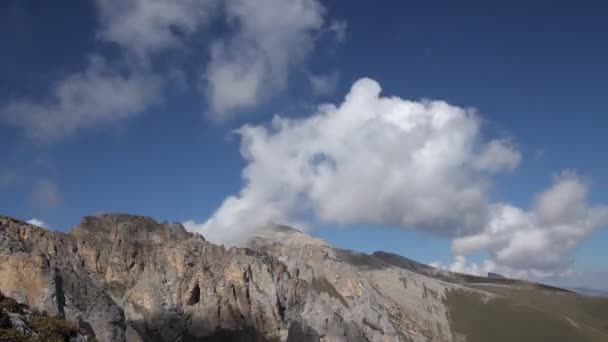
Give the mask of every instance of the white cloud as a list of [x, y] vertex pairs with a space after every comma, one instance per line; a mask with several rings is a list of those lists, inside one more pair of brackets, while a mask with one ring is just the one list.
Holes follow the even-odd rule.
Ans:
[[336, 20], [331, 23], [328, 27], [328, 31], [334, 34], [337, 41], [340, 42], [344, 42], [346, 39], [346, 34], [348, 27], [348, 23], [344, 20]]
[[455, 255], [462, 255], [484, 250], [489, 252], [491, 262], [514, 273], [525, 271], [524, 274], [531, 274], [535, 276], [550, 276], [568, 271], [571, 265], [572, 254], [578, 245], [596, 229], [608, 225], [608, 206], [592, 206], [587, 201], [588, 186], [573, 174], [565, 173], [556, 179], [554, 184], [546, 191], [538, 195], [532, 209], [527, 211], [508, 204], [492, 204], [490, 219], [482, 232], [457, 238], [452, 242], [452, 248]]
[[98, 34], [104, 40], [114, 42], [143, 59], [147, 59], [151, 53], [170, 48], [180, 47], [183, 43], [183, 38], [195, 32], [201, 25], [205, 24], [215, 12], [219, 1], [213, 0], [97, 0], [96, 2], [99, 12], [101, 27]]
[[314, 33], [322, 29], [324, 9], [318, 0], [261, 0], [257, 1], [239, 0], [227, 0], [224, 2], [227, 24], [235, 32], [230, 38], [218, 40], [211, 46], [211, 58], [203, 78], [206, 83], [205, 92], [216, 119], [224, 119], [236, 110], [248, 109], [255, 106], [275, 93], [285, 89], [290, 69], [304, 60], [312, 50], [314, 45]]
[[44, 179], [38, 181], [34, 186], [31, 195], [31, 199], [34, 204], [42, 208], [49, 209], [54, 208], [62, 204], [63, 200], [58, 188], [57, 184], [49, 180]]
[[[571, 173], [560, 174], [551, 188], [537, 196], [533, 208], [527, 211], [511, 204], [490, 201], [489, 191], [494, 173], [513, 170], [521, 162], [521, 155], [509, 141], [502, 139], [483, 139], [481, 120], [475, 112], [438, 101], [414, 102], [395, 97], [380, 97], [380, 86], [373, 80], [363, 79], [356, 82], [341, 105], [322, 105], [316, 113], [303, 119], [274, 118], [271, 127], [246, 125], [238, 130], [242, 138], [241, 153], [247, 163], [243, 172], [244, 186], [239, 194], [228, 197], [205, 224], [190, 223], [190, 227], [200, 232], [212, 241], [234, 244], [254, 233], [256, 227], [270, 222], [291, 223], [302, 220], [334, 225], [364, 224], [418, 229], [453, 238], [452, 249], [456, 259], [444, 269], [481, 275], [491, 271], [514, 277], [544, 277], [567, 274], [571, 271], [572, 253], [591, 232], [608, 224], [608, 206], [591, 206], [587, 200], [588, 185]], [[466, 256], [476, 252], [486, 252], [489, 258], [480, 264], [467, 262]]]
[[[245, 186], [238, 195], [229, 197], [201, 229], [204, 234], [217, 236], [210, 240], [229, 242], [246, 236], [248, 229], [269, 221], [292, 222], [310, 211], [316, 219], [325, 223], [342, 225], [361, 223], [419, 228], [450, 235], [481, 231], [487, 215], [487, 193], [491, 174], [503, 169], [511, 169], [513, 162], [505, 163], [505, 158], [485, 158], [485, 151], [492, 148], [506, 154], [519, 155], [511, 146], [500, 141], [484, 142], [479, 134], [481, 122], [473, 112], [438, 101], [413, 102], [394, 97], [381, 97], [379, 84], [369, 79], [363, 79], [355, 83], [343, 103], [338, 107], [331, 105], [320, 106], [319, 112], [305, 119], [295, 120], [275, 117], [271, 129], [259, 126], [244, 126], [239, 131], [242, 137], [241, 153], [248, 163], [243, 173]], [[482, 159], [484, 168], [478, 167]]]
[[[206, 68], [204, 92], [217, 119], [224, 119], [235, 110], [251, 108], [286, 88], [290, 70], [304, 61], [313, 49], [317, 33], [323, 28], [325, 10], [318, 0], [267, 0], [257, 1], [235, 0], [96, 0], [100, 26], [96, 34], [102, 41], [116, 43], [120, 49], [117, 57], [108, 62], [98, 55], [83, 71], [73, 73], [56, 82], [46, 99], [16, 98], [0, 107], [0, 120], [24, 129], [29, 137], [41, 140], [48, 140], [65, 137], [77, 131], [107, 123], [123, 121], [162, 101], [165, 82], [172, 80], [183, 86], [183, 67], [168, 60], [161, 63], [155, 56], [166, 51], [188, 49], [198, 32], [217, 15], [222, 15], [227, 24], [228, 32], [210, 44], [210, 58]], [[345, 22], [334, 22], [328, 29], [340, 34], [346, 27]]]
[[44, 222], [43, 221], [36, 218], [33, 218], [31, 219], [27, 221], [25, 221], [29, 224], [45, 228], [49, 228], [49, 226]]
[[496, 171], [503, 169], [511, 170], [516, 168], [521, 161], [521, 154], [513, 147], [509, 141], [503, 140], [494, 140], [487, 144], [479, 157], [475, 160], [475, 166], [481, 170]]
[[46, 141], [66, 137], [79, 130], [116, 122], [121, 122], [141, 113], [150, 107], [162, 101], [164, 76], [152, 70], [150, 60], [155, 52], [173, 48], [183, 47], [184, 39], [195, 32], [213, 14], [216, 1], [180, 0], [96, 0], [100, 25], [98, 36], [105, 41], [117, 43], [121, 49], [120, 57], [112, 63], [98, 55], [93, 55], [84, 70], [67, 75], [53, 85], [50, 96], [41, 100], [34, 100], [29, 98], [13, 99], [0, 108], [0, 120], [24, 129], [27, 136], [33, 139]]
[[329, 96], [333, 95], [336, 89], [338, 83], [339, 77], [339, 72], [335, 71], [328, 74], [309, 74], [309, 80], [313, 94], [320, 97]]
[[554, 279], [569, 277], [575, 274], [572, 268], [566, 267], [556, 270], [548, 271], [539, 269], [527, 268], [512, 268], [508, 266], [496, 264], [493, 260], [487, 259], [480, 263], [472, 262], [468, 261], [466, 257], [461, 255], [456, 255], [451, 264], [444, 264], [438, 261], [429, 263], [430, 266], [452, 272], [481, 276], [487, 276], [489, 272], [496, 273], [508, 278], [517, 279], [525, 279], [533, 281], [543, 280], [550, 277]]
[[465, 256], [457, 255], [451, 264], [445, 265], [438, 261], [433, 262], [429, 263], [430, 266], [452, 272], [475, 275], [480, 276], [486, 276], [490, 272], [496, 272], [498, 271], [495, 264], [489, 260], [484, 261], [482, 265], [472, 262], [468, 262]]
[[75, 73], [61, 80], [54, 85], [50, 99], [43, 101], [33, 101], [29, 99], [21, 99], [12, 101], [6, 104], [0, 111], [3, 120], [24, 129], [28, 137], [38, 140], [51, 140], [69, 135], [80, 129], [94, 127], [98, 125], [120, 121], [131, 117], [139, 113], [149, 105], [158, 102], [158, 95], [160, 88], [160, 81], [155, 77], [143, 74], [133, 73], [122, 73], [111, 66], [101, 57], [93, 55], [85, 72]]

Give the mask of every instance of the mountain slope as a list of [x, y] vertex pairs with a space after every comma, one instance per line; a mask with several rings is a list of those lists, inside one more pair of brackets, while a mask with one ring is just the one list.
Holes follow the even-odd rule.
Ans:
[[601, 297], [608, 298], [608, 291], [604, 291], [600, 290], [581, 287], [574, 287], [569, 289], [571, 290], [578, 293], [582, 295], [594, 297]]
[[[286, 262], [288, 269], [309, 269], [313, 277], [321, 273], [334, 284], [340, 293], [348, 293], [348, 286], [343, 285], [350, 280], [356, 280], [363, 292], [374, 298], [372, 302], [380, 303], [382, 315], [388, 316], [391, 324], [399, 331], [407, 331], [409, 340], [422, 341], [467, 341], [471, 342], [502, 341], [608, 341], [608, 299], [583, 297], [571, 291], [546, 285], [511, 279], [481, 277], [444, 271], [395, 254], [378, 251], [370, 255], [335, 248], [311, 238], [312, 243], [308, 243], [305, 235], [293, 229], [290, 236], [283, 230], [278, 239], [270, 228], [249, 244], [255, 249], [261, 250]], [[357, 298], [345, 296], [348, 302], [355, 312], [366, 312], [357, 306], [369, 305]], [[366, 318], [356, 317], [360, 322]]]
[[[229, 250], [206, 242], [201, 236], [187, 233], [181, 225], [164, 223], [160, 224], [146, 218], [124, 215], [104, 215], [96, 217], [87, 217], [68, 234], [47, 231], [6, 217], [0, 218], [0, 291], [36, 309], [63, 317], [81, 327], [88, 327], [100, 341], [144, 340], [149, 341], [190, 340], [228, 331], [254, 331], [261, 339], [275, 337], [286, 338], [293, 321], [301, 322], [299, 331], [293, 326], [291, 336], [308, 332], [306, 313], [301, 313], [304, 307], [317, 312], [326, 310], [323, 301], [310, 290], [310, 285], [287, 273], [284, 265], [274, 258], [245, 249], [234, 248]], [[347, 336], [360, 334], [356, 328], [342, 322], [331, 322]]]
[[[333, 248], [325, 242], [284, 226], [269, 226], [243, 248], [226, 249], [208, 242], [200, 235], [187, 232], [180, 224], [159, 223], [149, 218], [120, 214], [86, 217], [68, 233], [51, 232], [8, 217], [0, 217], [0, 291], [33, 309], [63, 318], [101, 341], [185, 341], [226, 340], [251, 341], [281, 340], [294, 341], [499, 341], [492, 333], [512, 337], [519, 341], [540, 341], [559, 336], [574, 341], [606, 341], [608, 336], [607, 300], [583, 297], [568, 291], [514, 280], [466, 276], [443, 271], [391, 254], [379, 252], [371, 255]], [[527, 331], [521, 328], [532, 320], [540, 323], [535, 331]]]

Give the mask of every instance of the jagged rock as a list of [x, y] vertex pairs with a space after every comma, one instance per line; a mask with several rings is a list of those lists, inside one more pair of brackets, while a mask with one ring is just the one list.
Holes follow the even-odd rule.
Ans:
[[[85, 218], [67, 234], [47, 231], [10, 218], [0, 218], [0, 261], [0, 290], [39, 310], [64, 317], [84, 328], [89, 329], [102, 341], [146, 340], [173, 341], [205, 337], [222, 330], [230, 331], [253, 329], [262, 337], [286, 339], [292, 322], [299, 322], [306, 326], [310, 325], [302, 316], [320, 315], [340, 317], [340, 311], [326, 304], [332, 299], [316, 293], [306, 281], [288, 272], [286, 265], [274, 257], [244, 248], [229, 249], [209, 243], [200, 235], [189, 233], [179, 224], [158, 223], [148, 218], [126, 215], [99, 215]], [[342, 321], [332, 321], [332, 325], [346, 335], [354, 330]]]
[[308, 236], [294, 229], [282, 226], [269, 226], [248, 242], [248, 247], [275, 256], [286, 263], [290, 272], [295, 273], [313, 285], [313, 289], [326, 301], [326, 306], [339, 313], [339, 320], [331, 320], [325, 328], [322, 321], [328, 317], [327, 313], [303, 312], [312, 328], [333, 336], [341, 336], [341, 332], [331, 325], [341, 321], [354, 323], [357, 327], [356, 331], [347, 331], [348, 340], [359, 338], [376, 341], [406, 339], [413, 341], [453, 341], [446, 308], [441, 294], [454, 285], [445, 284], [403, 268], [394, 267], [371, 255], [333, 248], [324, 241]]
[[24, 317], [22, 315], [14, 313], [7, 313], [10, 318], [10, 324], [12, 328], [16, 330], [20, 333], [26, 336], [30, 336], [35, 334], [34, 333], [27, 325], [24, 321]]
[[505, 279], [507, 278], [501, 275], [501, 274], [490, 272], [488, 272], [487, 277], [487, 278], [494, 279]]
[[[471, 305], [497, 313], [490, 303], [501, 298], [501, 291], [510, 286], [513, 290], [546, 291], [560, 295], [560, 300], [573, 300], [568, 291], [511, 279], [495, 279], [457, 274], [436, 269], [390, 253], [378, 252], [371, 255], [333, 248], [325, 242], [284, 226], [269, 226], [240, 248], [226, 248], [212, 244], [199, 235], [187, 232], [181, 224], [159, 223], [149, 218], [122, 214], [105, 214], [85, 218], [68, 233], [53, 232], [7, 217], [0, 216], [0, 291], [35, 310], [64, 318], [79, 329], [101, 341], [264, 341], [277, 339], [283, 341], [467, 341], [467, 335], [478, 336], [461, 312]], [[571, 336], [577, 336], [572, 324], [560, 317], [547, 316], [543, 319]], [[520, 309], [521, 305], [506, 305], [501, 301], [500, 310]], [[596, 320], [576, 322], [577, 326], [594, 325]], [[544, 309], [532, 311], [536, 314], [551, 311]], [[575, 307], [582, 307], [581, 303], [573, 302]], [[495, 291], [489, 285], [498, 284]], [[596, 325], [594, 332], [603, 329]], [[507, 328], [505, 334], [513, 332]]]

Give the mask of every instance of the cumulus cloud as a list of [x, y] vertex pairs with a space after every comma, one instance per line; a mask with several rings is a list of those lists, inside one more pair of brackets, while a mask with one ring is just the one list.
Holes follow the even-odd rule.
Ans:
[[[506, 203], [490, 201], [490, 192], [495, 173], [512, 171], [521, 161], [521, 154], [509, 140], [484, 138], [482, 121], [474, 110], [457, 107], [441, 101], [410, 101], [395, 97], [381, 97], [379, 84], [367, 78], [356, 82], [340, 105], [321, 105], [317, 112], [305, 118], [297, 119], [275, 117], [269, 127], [246, 125], [237, 130], [242, 139], [241, 153], [246, 162], [242, 175], [244, 186], [239, 193], [225, 199], [215, 213], [204, 223], [188, 222], [188, 228], [200, 232], [214, 242], [237, 244], [255, 232], [255, 228], [271, 222], [285, 223], [316, 222], [332, 225], [364, 224], [418, 229], [452, 238], [453, 263], [437, 266], [454, 271], [481, 275], [491, 271], [514, 277], [546, 277], [571, 273], [571, 256], [576, 247], [593, 231], [608, 224], [608, 207], [588, 203], [588, 184], [571, 172], [561, 174], [550, 188], [536, 196], [533, 207], [528, 210]], [[478, 251], [487, 253], [488, 259], [480, 263], [468, 262], [467, 256]]]
[[63, 137], [81, 129], [94, 127], [98, 125], [120, 121], [131, 117], [139, 113], [149, 105], [157, 102], [160, 89], [160, 80], [152, 75], [141, 74], [137, 72], [121, 72], [108, 64], [106, 60], [99, 56], [92, 56], [85, 71], [72, 74], [56, 83], [53, 87], [51, 97], [44, 101], [35, 101], [31, 99], [18, 99], [7, 103], [0, 111], [0, 116], [4, 121], [22, 128], [29, 138], [45, 141]]
[[285, 88], [290, 69], [304, 60], [312, 50], [314, 45], [314, 34], [322, 28], [324, 9], [318, 0], [262, 0], [258, 1], [238, 0], [227, 0], [224, 4], [227, 24], [234, 32], [230, 37], [216, 41], [211, 48], [211, 59], [207, 67], [203, 78], [206, 83], [204, 90], [216, 119], [223, 119], [235, 111], [250, 108]]
[[63, 203], [63, 200], [58, 187], [57, 184], [49, 180], [44, 179], [40, 180], [35, 184], [31, 193], [31, 199], [34, 204], [42, 208], [47, 209], [55, 208]]
[[488, 158], [485, 154], [489, 149], [513, 156], [519, 156], [513, 147], [501, 140], [484, 141], [480, 135], [481, 121], [474, 112], [439, 101], [414, 102], [394, 97], [381, 97], [379, 83], [369, 79], [362, 79], [355, 83], [341, 105], [322, 105], [317, 113], [304, 119], [275, 118], [270, 128], [259, 126], [244, 126], [238, 131], [242, 138], [241, 152], [248, 164], [243, 172], [245, 186], [238, 195], [227, 198], [215, 213], [200, 229], [205, 234], [217, 235], [220, 241], [230, 241], [246, 235], [247, 229], [270, 221], [291, 222], [310, 214], [323, 223], [343, 225], [360, 223], [418, 228], [452, 236], [481, 230], [486, 219], [489, 179], [493, 173], [511, 168], [520, 158]]
[[580, 243], [595, 230], [608, 224], [608, 206], [602, 205], [592, 206], [587, 199], [588, 185], [575, 175], [570, 173], [559, 175], [551, 187], [537, 196], [533, 207], [527, 211], [511, 205], [501, 203], [492, 205], [490, 218], [484, 230], [478, 233], [456, 238], [451, 245], [455, 255], [463, 255], [482, 250], [489, 251], [490, 261], [498, 267], [503, 267], [516, 275], [518, 270], [525, 270], [534, 276], [550, 276], [561, 273], [570, 268], [573, 252]]
[[335, 71], [328, 74], [309, 74], [309, 80], [313, 94], [313, 95], [321, 97], [333, 95], [336, 89], [338, 83], [339, 77], [339, 72]]
[[27, 221], [25, 221], [29, 224], [45, 228], [49, 228], [49, 226], [44, 222], [43, 221], [36, 218], [33, 218], [31, 219]]

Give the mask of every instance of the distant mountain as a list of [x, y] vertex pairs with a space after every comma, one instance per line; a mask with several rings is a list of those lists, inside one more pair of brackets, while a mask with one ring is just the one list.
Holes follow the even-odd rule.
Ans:
[[487, 277], [493, 279], [505, 279], [507, 278], [501, 275], [501, 274], [490, 272], [488, 272]]
[[587, 296], [598, 297], [603, 297], [608, 298], [608, 291], [593, 289], [581, 287], [574, 287], [569, 289], [583, 295]]
[[[187, 232], [181, 224], [157, 222], [150, 218], [121, 214], [106, 214], [86, 217], [68, 233], [53, 232], [7, 217], [0, 216], [0, 291], [17, 302], [27, 304], [32, 310], [67, 322], [75, 331], [84, 332], [78, 341], [91, 340], [86, 336], [94, 336], [97, 341], [408, 341], [420, 342], [585, 341], [593, 342], [608, 341], [608, 299], [581, 296], [569, 290], [512, 279], [474, 276], [443, 271], [398, 255], [384, 252], [369, 254], [334, 248], [326, 242], [286, 226], [268, 226], [243, 246], [228, 249], [208, 242], [201, 235]], [[5, 320], [0, 320], [0, 340], [13, 341], [3, 337]], [[0, 317], [13, 317], [0, 307]]]

